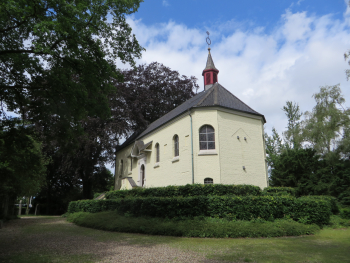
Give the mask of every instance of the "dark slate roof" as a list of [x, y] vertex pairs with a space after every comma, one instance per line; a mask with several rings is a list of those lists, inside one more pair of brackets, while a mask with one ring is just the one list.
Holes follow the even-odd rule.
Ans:
[[144, 130], [139, 130], [137, 131], [136, 131], [129, 137], [128, 138], [124, 143], [116, 147], [116, 152], [117, 152], [126, 147], [130, 144], [134, 142], [136, 139]]
[[204, 107], [217, 106], [226, 108], [259, 116], [263, 118], [264, 122], [266, 122], [264, 115], [257, 112], [251, 108], [239, 99], [218, 83], [215, 83], [212, 87], [205, 91], [201, 92], [195, 96], [188, 100], [152, 123], [144, 130], [141, 132], [135, 133], [126, 140], [117, 150], [118, 151], [124, 148], [136, 140], [140, 139], [144, 136], [165, 124], [187, 111], [193, 108], [200, 108]]
[[256, 115], [263, 117], [264, 122], [266, 122], [264, 115], [257, 112], [244, 103], [231, 93], [218, 83], [215, 83], [211, 88], [198, 94], [163, 116], [152, 123], [136, 138], [139, 139], [154, 130], [175, 118], [176, 117], [192, 108], [206, 107], [211, 106], [219, 106], [251, 114]]
[[217, 70], [217, 69], [214, 64], [210, 51], [210, 47], [208, 50], [209, 51], [207, 61], [206, 66], [204, 70], [210, 69], [214, 69]]

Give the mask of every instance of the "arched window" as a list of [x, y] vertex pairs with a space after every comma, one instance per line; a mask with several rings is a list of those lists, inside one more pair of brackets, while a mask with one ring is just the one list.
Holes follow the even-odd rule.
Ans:
[[173, 139], [174, 143], [174, 156], [176, 156], [174, 157], [179, 156], [179, 139], [178, 135], [174, 135]]
[[160, 155], [159, 144], [158, 142], [155, 146], [156, 154], [156, 162], [157, 164], [160, 160]]
[[145, 176], [145, 167], [142, 163], [141, 168], [141, 186], [143, 187], [144, 186]]
[[204, 184], [213, 184], [213, 179], [211, 178], [205, 178], [204, 180]]
[[121, 160], [120, 167], [120, 176], [124, 175], [123, 174], [123, 168], [124, 170], [123, 164], [123, 160]]
[[215, 149], [215, 134], [214, 129], [212, 126], [208, 125], [205, 125], [201, 127], [199, 133], [199, 138], [200, 150], [208, 150]]

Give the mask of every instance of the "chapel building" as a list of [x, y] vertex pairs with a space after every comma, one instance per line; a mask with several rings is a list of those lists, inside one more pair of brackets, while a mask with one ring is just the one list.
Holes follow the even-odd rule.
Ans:
[[209, 48], [209, 52], [205, 69], [202, 74], [204, 78], [204, 90], [152, 123], [142, 132], [135, 133], [116, 149], [115, 178], [115, 189], [131, 189], [136, 186], [143, 187], [159, 187], [171, 185], [183, 185], [196, 183], [203, 184], [250, 184], [264, 188], [268, 186], [268, 179], [264, 138], [264, 129], [265, 117], [248, 106], [218, 83], [218, 76], [219, 70], [215, 67]]

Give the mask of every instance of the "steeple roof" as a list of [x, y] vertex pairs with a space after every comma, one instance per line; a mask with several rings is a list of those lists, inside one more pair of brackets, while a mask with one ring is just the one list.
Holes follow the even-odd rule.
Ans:
[[210, 48], [208, 48], [208, 56], [206, 66], [204, 70], [213, 69], [218, 70], [215, 66], [210, 52]]

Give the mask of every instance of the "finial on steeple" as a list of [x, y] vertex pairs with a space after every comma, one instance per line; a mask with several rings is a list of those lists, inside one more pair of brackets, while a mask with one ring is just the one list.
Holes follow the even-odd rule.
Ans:
[[210, 52], [211, 48], [210, 49], [211, 41], [209, 36], [210, 34], [207, 30], [206, 34], [207, 33], [206, 43], [208, 44], [208, 56], [206, 66], [202, 73], [202, 74], [204, 78], [204, 82], [205, 90], [209, 89], [211, 87], [216, 83], [218, 79], [217, 76], [219, 72], [219, 71], [215, 66]]
[[207, 45], [208, 43], [208, 47], [209, 55], [210, 53], [211, 47], [210, 49], [211, 41], [209, 35], [210, 35], [209, 31], [206, 31], [207, 35], [208, 35], [206, 39]]

